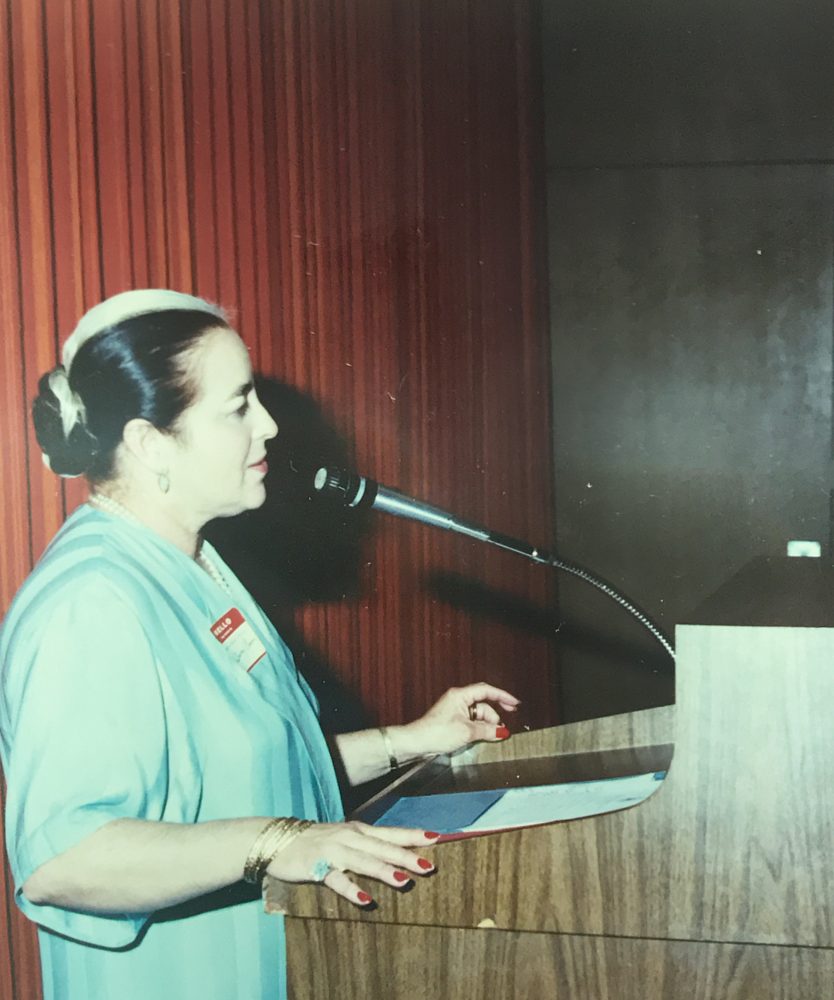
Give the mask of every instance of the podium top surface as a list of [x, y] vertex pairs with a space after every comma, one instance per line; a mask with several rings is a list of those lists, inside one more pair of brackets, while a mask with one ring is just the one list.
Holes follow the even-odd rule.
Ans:
[[802, 627], [817, 628], [834, 627], [834, 563], [816, 558], [774, 557], [760, 557], [749, 563], [709, 597], [679, 624], [686, 625], [747, 626], [763, 627]]

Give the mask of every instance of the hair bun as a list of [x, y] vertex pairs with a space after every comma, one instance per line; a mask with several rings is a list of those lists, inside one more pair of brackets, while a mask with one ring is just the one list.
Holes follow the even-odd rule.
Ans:
[[38, 384], [38, 395], [33, 403], [32, 414], [37, 439], [47, 465], [56, 474], [66, 477], [74, 477], [86, 474], [97, 451], [95, 440], [86, 427], [84, 406], [79, 396], [72, 389], [62, 365], [41, 377]]

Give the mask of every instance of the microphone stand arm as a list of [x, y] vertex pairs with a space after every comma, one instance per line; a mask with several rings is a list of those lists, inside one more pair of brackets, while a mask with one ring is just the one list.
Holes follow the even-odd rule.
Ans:
[[654, 621], [611, 585], [579, 565], [563, 560], [543, 549], [533, 546], [526, 542], [461, 519], [431, 505], [415, 500], [386, 487], [377, 486], [373, 505], [374, 509], [396, 516], [419, 521], [428, 525], [455, 532], [496, 546], [524, 557], [538, 564], [547, 565], [577, 577], [607, 595], [640, 622], [662, 646], [671, 658], [675, 659], [674, 647], [662, 630]]
[[563, 560], [555, 555], [511, 536], [496, 532], [459, 518], [441, 509], [407, 496], [367, 478], [337, 470], [323, 469], [316, 474], [315, 489], [339, 495], [348, 507], [369, 507], [386, 513], [457, 533], [493, 545], [522, 556], [538, 564], [547, 565], [577, 577], [611, 598], [645, 627], [662, 646], [671, 658], [675, 659], [674, 647], [662, 630], [652, 619], [610, 584], [579, 565]]

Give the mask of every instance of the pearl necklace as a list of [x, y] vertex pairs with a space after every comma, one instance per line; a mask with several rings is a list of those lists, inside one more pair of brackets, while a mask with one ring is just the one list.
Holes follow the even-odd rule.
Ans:
[[196, 556], [195, 560], [208, 574], [222, 590], [229, 594], [231, 593], [230, 587], [220, 571], [202, 550], [202, 547], [200, 551]]
[[[144, 526], [140, 520], [127, 508], [111, 497], [98, 493], [92, 493], [88, 501], [93, 505], [104, 511], [136, 524]], [[203, 550], [201, 540], [201, 547], [194, 560], [201, 569], [223, 590], [227, 593], [231, 593], [229, 585], [218, 568], [214, 564]]]
[[92, 493], [89, 498], [90, 503], [105, 511], [137, 524], [141, 523], [135, 515], [120, 503], [111, 497], [98, 493]]

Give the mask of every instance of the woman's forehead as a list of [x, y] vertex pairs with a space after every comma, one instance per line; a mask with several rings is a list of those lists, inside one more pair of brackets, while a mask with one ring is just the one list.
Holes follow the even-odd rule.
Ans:
[[195, 349], [190, 364], [190, 374], [197, 384], [199, 397], [227, 397], [252, 379], [252, 367], [248, 349], [235, 331], [224, 327], [219, 327], [208, 331], [200, 340]]

